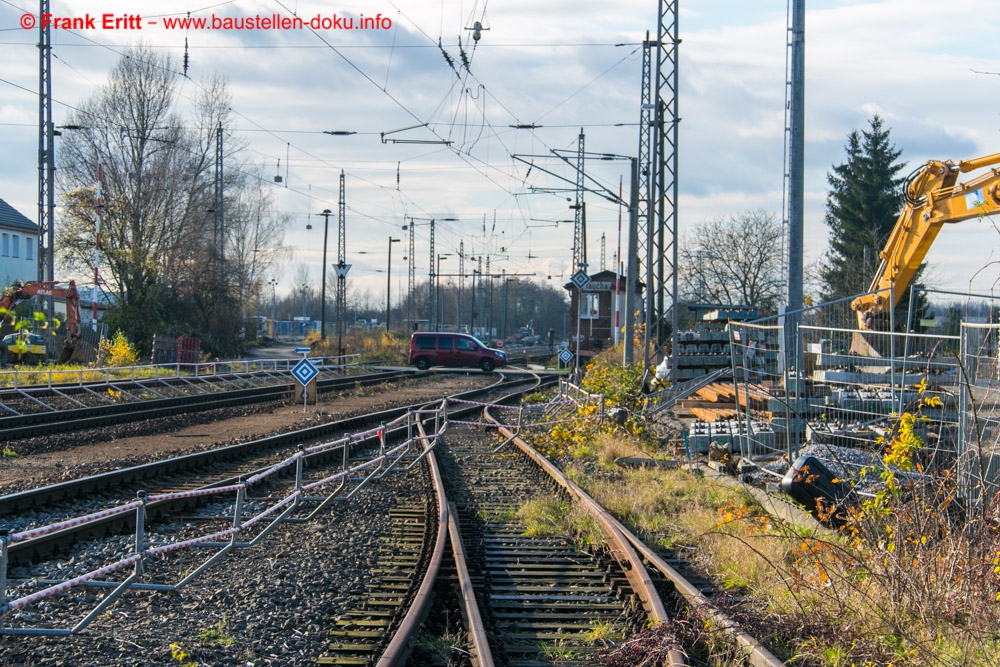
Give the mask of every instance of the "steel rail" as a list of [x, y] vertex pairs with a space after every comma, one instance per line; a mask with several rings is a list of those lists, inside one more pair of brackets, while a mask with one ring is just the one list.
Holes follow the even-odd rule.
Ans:
[[[625, 537], [616, 519], [545, 457], [514, 433], [501, 424], [486, 410], [486, 418], [497, 424], [499, 432], [509, 439], [561, 486], [568, 491], [601, 526], [608, 540], [611, 553], [619, 563], [633, 589], [642, 601], [653, 623], [667, 620], [668, 616], [659, 594], [639, 556]], [[667, 661], [668, 667], [680, 667], [687, 664], [686, 656], [680, 648], [673, 648], [668, 651]]]
[[[450, 509], [439, 464], [433, 450], [437, 442], [436, 437], [434, 443], [428, 446], [425, 438], [420, 441], [424, 443], [424, 450], [432, 478], [439, 510], [439, 528], [433, 558], [416, 596], [396, 630], [390, 643], [378, 660], [377, 667], [396, 667], [408, 653], [408, 647], [424, 619], [429, 608], [430, 594], [435, 584], [443, 554], [445, 536], [450, 535], [456, 564], [465, 565], [464, 555], [459, 556], [460, 546], [456, 547], [455, 538], [450, 525], [455, 523], [454, 509]], [[471, 603], [474, 614], [469, 614], [471, 628], [467, 628], [472, 635], [480, 661], [479, 667], [492, 667], [493, 661], [470, 583], [467, 592], [471, 597]], [[470, 405], [453, 411], [452, 414], [462, 415], [475, 412], [479, 407]], [[423, 419], [415, 422], [419, 435], [423, 438], [427, 437]], [[515, 395], [526, 393], [529, 389], [499, 398], [496, 402], [508, 401]], [[532, 374], [536, 388], [541, 382], [537, 374]], [[437, 403], [423, 406], [427, 408]], [[445, 425], [436, 422], [441, 428]]]
[[[537, 457], [559, 474], [565, 480], [567, 489], [576, 489], [570, 493], [587, 499], [588, 503], [599, 510], [599, 521], [614, 526], [615, 532], [624, 539], [660, 572], [672, 582], [677, 590], [691, 606], [706, 614], [748, 652], [748, 658], [754, 667], [781, 667], [784, 663], [753, 637], [740, 628], [738, 624], [721, 611], [695, 586], [651, 549], [611, 514], [588, 495], [539, 453], [518, 437], [513, 437], [513, 441], [533, 458]], [[501, 426], [499, 430], [514, 435]]]
[[[263, 402], [280, 399], [292, 392], [293, 382], [265, 387], [229, 390], [192, 396], [175, 397], [66, 410], [26, 414], [0, 418], [0, 430], [7, 441], [55, 433], [73, 431], [106, 426], [110, 424], [141, 420], [174, 415], [194, 411], [204, 411], [253, 402]], [[383, 373], [345, 378], [333, 378], [322, 381], [317, 387], [323, 391], [331, 391], [360, 384], [366, 386], [414, 375], [409, 371]]]
[[[376, 664], [377, 667], [397, 667], [405, 661], [411, 639], [415, 636], [429, 608], [432, 593], [444, 556], [444, 552], [447, 542], [449, 513], [443, 480], [435, 458], [432, 454], [426, 458], [430, 469], [438, 510], [438, 526], [431, 560], [425, 573], [420, 586], [388, 645], [383, 651]], [[420, 436], [427, 436], [422, 422], [418, 421], [416, 425]], [[427, 449], [426, 441], [422, 441]]]
[[475, 654], [477, 658], [477, 667], [493, 667], [494, 663], [485, 629], [484, 623], [475, 597], [474, 588], [468, 568], [467, 561], [460, 530], [457, 520], [457, 510], [453, 502], [449, 502], [449, 535], [454, 557], [459, 585], [459, 589], [467, 632], [471, 636]]
[[[341, 436], [345, 430], [392, 421], [406, 412], [427, 405], [422, 403], [350, 418], [270, 437], [151, 463], [0, 497], [0, 516], [12, 515], [25, 508], [42, 507], [56, 499], [78, 496], [98, 490], [120, 488], [124, 484], [165, 474], [202, 469], [215, 462], [250, 456], [261, 451], [272, 451], [281, 447], [327, 436]], [[71, 542], [80, 536], [98, 536], [132, 527], [129, 517], [121, 516], [91, 523], [79, 530], [69, 529], [11, 545], [9, 549], [10, 563], [26, 562], [59, 550], [61, 545]], [[496, 383], [487, 387], [460, 393], [455, 396], [471, 397], [495, 391], [500, 385], [522, 383], [526, 380], [498, 374]], [[177, 503], [166, 502], [152, 503], [147, 507], [151, 516], [164, 512]], [[337, 449], [310, 456], [310, 460], [335, 456]], [[214, 481], [210, 486], [230, 481]]]

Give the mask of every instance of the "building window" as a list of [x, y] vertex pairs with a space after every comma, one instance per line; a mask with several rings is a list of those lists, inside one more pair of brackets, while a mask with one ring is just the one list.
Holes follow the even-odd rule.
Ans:
[[20, 257], [20, 236], [14, 233], [13, 237], [12, 250], [12, 257]]
[[25, 244], [25, 258], [29, 261], [33, 261], [34, 257], [34, 239], [31, 237], [26, 237]]
[[582, 293], [580, 319], [597, 319], [599, 315], [600, 294], [595, 292]]
[[5, 256], [9, 256], [10, 249], [9, 246], [9, 234], [3, 232], [2, 237], [2, 242], [0, 242], [0, 255]]

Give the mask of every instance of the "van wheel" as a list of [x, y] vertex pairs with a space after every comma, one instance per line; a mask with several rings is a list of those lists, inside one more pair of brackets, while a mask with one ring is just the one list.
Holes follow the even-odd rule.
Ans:
[[488, 373], [493, 371], [495, 367], [495, 364], [493, 360], [488, 358], [483, 358], [479, 365], [482, 371]]
[[429, 369], [431, 365], [429, 359], [421, 357], [415, 361], [415, 365], [418, 369], [423, 371]]

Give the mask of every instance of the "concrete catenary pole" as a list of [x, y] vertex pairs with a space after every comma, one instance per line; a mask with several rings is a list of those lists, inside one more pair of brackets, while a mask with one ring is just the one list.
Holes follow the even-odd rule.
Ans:
[[794, 312], [803, 306], [803, 240], [804, 218], [804, 150], [805, 26], [805, 0], [792, 0], [791, 51], [790, 130], [789, 143], [789, 189], [788, 193], [789, 231], [787, 309]]

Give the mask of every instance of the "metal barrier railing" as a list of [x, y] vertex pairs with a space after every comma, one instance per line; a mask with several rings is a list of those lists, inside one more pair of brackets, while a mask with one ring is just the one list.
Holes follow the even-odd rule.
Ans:
[[686, 381], [647, 395], [644, 411], [647, 416], [652, 416], [672, 407], [678, 401], [689, 397], [702, 388], [731, 374], [731, 368], [720, 368], [708, 374], [696, 377]]
[[[123, 367], [82, 368], [73, 370], [55, 369], [29, 369], [15, 368], [0, 370], [0, 389], [71, 387], [80, 387], [92, 384], [111, 384], [115, 382], [130, 382], [171, 379], [200, 378], [247, 374], [265, 371], [281, 372], [290, 370], [299, 362], [299, 358], [218, 361], [194, 363], [149, 364]], [[361, 354], [309, 357], [320, 370], [341, 369], [361, 366]]]
[[[450, 424], [466, 424], [496, 428], [496, 422], [457, 421], [449, 418], [449, 403], [497, 408], [494, 404], [445, 398], [437, 409], [412, 410], [388, 423], [329, 442], [309, 447], [300, 446], [294, 454], [248, 478], [227, 486], [149, 495], [140, 490], [134, 500], [105, 510], [13, 533], [0, 529], [0, 634], [66, 636], [78, 633], [93, 621], [106, 608], [130, 589], [167, 592], [179, 590], [234, 549], [254, 547], [283, 522], [299, 522], [307, 520], [333, 501], [350, 499], [368, 484], [383, 478], [391, 472], [412, 469], [435, 447]], [[135, 515], [135, 531], [131, 552], [100, 568], [60, 581], [32, 579], [36, 583], [47, 587], [10, 600], [6, 598], [9, 549], [13, 544], [133, 511]], [[146, 508], [152, 502], [236, 494], [231, 527], [187, 540], [152, 545], [152, 539], [165, 540], [163, 535], [146, 532]], [[11, 613], [82, 585], [114, 589], [71, 628], [16, 627], [5, 621]], [[514, 423], [517, 429], [552, 425], [561, 421], [577, 421], [603, 418], [603, 396], [588, 393], [584, 399], [560, 397], [546, 403], [501, 407], [502, 411], [515, 412]], [[212, 548], [218, 550], [175, 584], [142, 583], [148, 558], [185, 549]], [[246, 490], [294, 466], [295, 484], [289, 493], [258, 513], [247, 516]], [[344, 457], [342, 470], [308, 482], [303, 480], [303, 465], [307, 456], [343, 448]], [[552, 405], [576, 407], [589, 401], [602, 406], [590, 416], [552, 421]], [[347, 459], [352, 444], [378, 439], [378, 451], [369, 459], [349, 468]], [[305, 519], [292, 517], [292, 513], [305, 502], [318, 502], [319, 506]], [[388, 430], [405, 428], [405, 440], [391, 448], [386, 442]], [[417, 422], [433, 419], [433, 434], [424, 436], [414, 432]], [[100, 579], [131, 567], [133, 572], [119, 583]], [[367, 473], [349, 493], [338, 495], [352, 477], [362, 472]], [[264, 520], [270, 520], [255, 536], [243, 542], [238, 539]], [[324, 495], [307, 495], [339, 482], [338, 486]], [[544, 421], [525, 420], [525, 416], [542, 416]]]

